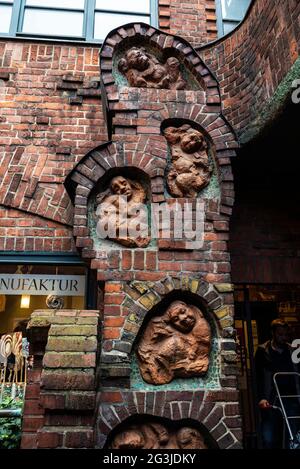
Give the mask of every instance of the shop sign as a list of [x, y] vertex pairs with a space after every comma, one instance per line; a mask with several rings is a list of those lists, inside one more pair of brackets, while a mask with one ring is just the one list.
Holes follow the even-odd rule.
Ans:
[[50, 294], [64, 296], [85, 296], [85, 276], [53, 275], [35, 275], [27, 274], [23, 275], [17, 274], [0, 274], [0, 294], [7, 295], [48, 295]]

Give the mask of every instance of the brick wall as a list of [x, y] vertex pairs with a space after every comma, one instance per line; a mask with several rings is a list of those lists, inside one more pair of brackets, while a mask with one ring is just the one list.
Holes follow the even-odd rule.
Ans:
[[300, 222], [299, 213], [300, 197], [298, 187], [298, 164], [295, 158], [295, 149], [298, 145], [298, 124], [299, 114], [298, 105], [291, 103], [264, 134], [258, 139], [243, 148], [234, 163], [233, 170], [235, 177], [236, 199], [231, 221], [229, 246], [231, 254], [233, 282], [281, 284], [295, 284], [300, 282]]
[[179, 0], [171, 0], [169, 5], [170, 11], [170, 17], [169, 21], [170, 25], [168, 32], [175, 35], [179, 35], [189, 41], [193, 45], [199, 45], [207, 42], [209, 39], [207, 32], [207, 18], [206, 1], [192, 0], [187, 1]]
[[[300, 12], [300, 3], [296, 0], [255, 0], [249, 16], [239, 28], [225, 40], [221, 40], [215, 45], [206, 47], [199, 50], [200, 54], [217, 77], [220, 84], [224, 114], [242, 139], [248, 140], [273, 118], [272, 114], [266, 113], [266, 106], [273, 96], [277, 88], [289, 71], [299, 56], [300, 48], [300, 30], [299, 26]], [[275, 103], [274, 114], [277, 110], [277, 105], [283, 104], [284, 98], [288, 96], [292, 89], [291, 84], [282, 90]], [[246, 134], [246, 129], [251, 123], [251, 130]], [[294, 78], [300, 76], [298, 71]]]
[[[236, 358], [233, 324], [233, 289], [231, 284], [230, 265], [227, 247], [229, 223], [234, 197], [231, 164], [237, 144], [231, 129], [220, 114], [220, 98], [217, 82], [196, 53], [186, 41], [158, 31], [153, 28], [129, 25], [110, 34], [102, 47], [100, 67], [103, 84], [103, 98], [107, 104], [107, 119], [112, 141], [92, 150], [69, 174], [66, 184], [74, 205], [74, 237], [82, 256], [97, 273], [97, 277], [104, 290], [101, 357], [99, 361], [101, 382], [99, 390], [96, 432], [96, 445], [102, 448], [111, 430], [128, 417], [143, 413], [175, 419], [197, 417], [212, 434], [220, 448], [240, 448], [241, 432], [241, 419], [237, 416], [234, 422], [226, 418], [226, 406], [234, 405], [238, 408], [238, 399], [235, 362]], [[153, 239], [153, 246], [143, 249], [122, 248], [116, 243], [108, 248], [92, 232], [93, 197], [101, 190], [104, 180], [110, 180], [110, 174], [120, 174], [131, 169], [134, 179], [139, 179], [141, 173], [149, 182], [150, 202], [175, 202], [165, 191], [165, 177], [169, 151], [167, 141], [160, 131], [165, 124], [178, 126], [180, 122], [189, 123], [202, 131], [211, 143], [219, 189], [203, 197], [205, 215], [204, 244], [201, 248], [189, 248], [184, 240], [179, 243], [172, 237], [166, 241]], [[156, 308], [175, 297], [190, 302], [202, 302], [207, 316], [215, 325], [214, 333], [218, 340], [218, 354], [220, 358], [218, 373], [218, 390], [211, 394], [209, 384], [204, 393], [186, 392], [173, 388], [161, 394], [157, 386], [155, 391], [143, 390], [145, 383], [141, 383], [141, 391], [135, 391], [132, 382], [132, 370], [135, 344], [139, 339], [143, 326]], [[165, 47], [179, 58], [187, 78], [187, 90], [180, 91], [145, 88], [133, 88], [122, 84], [122, 79], [113, 64], [119, 50], [130, 47], [131, 41], [138, 42], [160, 53]], [[157, 393], [166, 400], [165, 411], [152, 406]], [[190, 200], [182, 198], [175, 201], [181, 205]], [[120, 394], [119, 388], [128, 389], [127, 393]], [[136, 408], [129, 403], [136, 400], [139, 404]], [[185, 385], [190, 389], [188, 379]]]
[[26, 251], [64, 252], [75, 251], [75, 246], [73, 240], [71, 227], [48, 220], [43, 219], [42, 217], [21, 211], [16, 209], [6, 208], [2, 206], [0, 209], [1, 224], [0, 229], [0, 250], [7, 251], [15, 251], [19, 252]]
[[225, 449], [229, 447], [232, 449], [240, 449], [240, 444], [237, 442], [242, 440], [241, 428], [241, 420], [239, 414], [239, 395], [237, 391], [230, 390], [219, 392], [184, 391], [186, 392], [167, 391], [145, 392], [141, 391], [129, 392], [125, 390], [123, 391], [108, 392], [106, 391], [102, 392], [99, 397], [102, 403], [99, 425], [100, 435], [99, 443], [104, 444], [107, 437], [113, 428], [115, 428], [131, 415], [146, 414], [170, 419], [178, 421], [185, 419], [191, 419], [202, 422], [205, 427], [210, 433], [211, 437], [218, 441], [218, 448]]
[[206, 18], [206, 29], [207, 35], [205, 40], [208, 42], [212, 41], [217, 39], [218, 35], [217, 27], [216, 6], [215, 0], [206, 0], [205, 2]]
[[[63, 186], [65, 177], [87, 152], [106, 140], [106, 131], [102, 114], [99, 84], [99, 69], [98, 48], [2, 40], [0, 44], [1, 109], [0, 126], [0, 205], [15, 220], [6, 222], [1, 228], [0, 241], [1, 250], [22, 250], [25, 243], [34, 250], [73, 250], [71, 238], [67, 239], [73, 215], [70, 200]], [[200, 52], [220, 80], [223, 112], [241, 137], [248, 124], [255, 121], [279, 84], [299, 55], [299, 29], [296, 25], [299, 17], [299, 3], [291, 0], [274, 2], [257, 0], [248, 18], [242, 26], [228, 38]], [[41, 230], [35, 230], [36, 219], [33, 215], [50, 220], [63, 237], [63, 241], [49, 239], [55, 231], [48, 230], [49, 236]], [[11, 226], [27, 224], [25, 230], [13, 240], [6, 237]], [[209, 11], [214, 12], [210, 1], [202, 9], [198, 21]], [[178, 26], [177, 30], [173, 27], [172, 32], [183, 34], [183, 26]], [[23, 211], [18, 216], [11, 208]], [[191, 10], [195, 9], [196, 4], [189, 4]], [[171, 3], [175, 14], [176, 4]]]
[[215, 0], [188, 0], [184, 1], [180, 0], [159, 0], [159, 29], [172, 34], [181, 36], [188, 40], [192, 44], [198, 46], [214, 40], [217, 38], [217, 30], [216, 9]]
[[99, 84], [98, 48], [88, 48], [38, 43], [2, 41], [0, 45], [0, 94], [1, 106], [0, 129], [0, 198], [1, 216], [0, 249], [8, 250], [69, 251], [73, 249], [70, 227], [72, 223], [73, 211], [70, 201], [63, 185], [66, 175], [87, 152], [106, 138], [101, 107]]
[[99, 345], [98, 334], [99, 312], [90, 310], [48, 310], [34, 311], [28, 326], [28, 334], [30, 342], [31, 352], [34, 356], [34, 368], [29, 371], [28, 382], [26, 389], [22, 431], [21, 449], [69, 448], [85, 448], [94, 447], [94, 415], [96, 392], [96, 358]]
[[[184, 92], [153, 90], [119, 90], [111, 74], [114, 47], [124, 39], [123, 31], [103, 47], [101, 65], [112, 125], [113, 143], [104, 145], [107, 135], [101, 108], [98, 49], [89, 47], [14, 41], [2, 41], [0, 45], [0, 67], [2, 107], [0, 121], [0, 205], [3, 218], [0, 234], [0, 246], [6, 250], [27, 250], [69, 251], [77, 248], [97, 273], [104, 291], [103, 352], [113, 357], [118, 347], [129, 348], [132, 342], [126, 340], [134, 330], [132, 339], [138, 335], [142, 323], [135, 324], [128, 320], [128, 303], [142, 319], [160, 299], [148, 282], [154, 281], [161, 286], [160, 298], [168, 296], [163, 282], [173, 285], [172, 289], [202, 297], [209, 313], [225, 325], [219, 328], [220, 350], [223, 354], [220, 391], [173, 395], [171, 390], [164, 393], [167, 418], [189, 417], [191, 409], [213, 431], [217, 419], [223, 420], [215, 436], [220, 447], [239, 447], [241, 428], [237, 406], [235, 355], [232, 325], [233, 321], [233, 300], [228, 249], [229, 223], [234, 197], [231, 162], [238, 144], [231, 129], [221, 112], [221, 105], [227, 118], [241, 137], [249, 121], [255, 120], [297, 58], [299, 50], [299, 3], [294, 0], [256, 1], [250, 16], [240, 28], [227, 39], [200, 51], [205, 63], [184, 40], [180, 41], [149, 28], [145, 41], [156, 48], [166, 46], [175, 48], [177, 55], [198, 85], [198, 89]], [[125, 249], [108, 252], [95, 250], [87, 225], [89, 196], [101, 178], [109, 169], [133, 166], [148, 175], [154, 201], [164, 201], [162, 185], [167, 159], [167, 145], [160, 131], [160, 125], [166, 119], [180, 119], [198, 124], [212, 140], [220, 189], [218, 201], [207, 201], [204, 249], [194, 252], [170, 244], [170, 248], [161, 245], [147, 251]], [[55, 350], [49, 350], [33, 372], [28, 392], [24, 423], [24, 447], [86, 447], [92, 444], [92, 413], [90, 408], [88, 418], [75, 414], [73, 407], [60, 419], [58, 410], [65, 407], [70, 390], [79, 391], [77, 377], [73, 389], [69, 382], [57, 378], [57, 368], [64, 368]], [[103, 400], [97, 409], [97, 446], [103, 445], [110, 430], [129, 415], [146, 408], [147, 412], [157, 415], [151, 393], [138, 392], [128, 388], [128, 362], [120, 366], [116, 357], [115, 366], [107, 367], [104, 359], [101, 364], [106, 386], [98, 397]], [[197, 2], [181, 3], [161, 4], [161, 18], [169, 18], [163, 26], [197, 44], [207, 41], [208, 21], [212, 21], [207, 4]], [[144, 295], [127, 298], [134, 281], [146, 282]], [[67, 434], [64, 427], [87, 426], [88, 440], [81, 434]], [[121, 386], [127, 386], [128, 394], [115, 392]], [[220, 82], [220, 90], [217, 82], [207, 67], [207, 62]], [[130, 29], [125, 35], [127, 39], [139, 31]], [[140, 402], [140, 409], [130, 405], [131, 400]], [[37, 385], [41, 375], [43, 392]], [[34, 433], [43, 421], [38, 437]], [[49, 391], [50, 398], [40, 396]], [[64, 186], [67, 178], [68, 194]], [[85, 392], [96, 392], [94, 387]]]

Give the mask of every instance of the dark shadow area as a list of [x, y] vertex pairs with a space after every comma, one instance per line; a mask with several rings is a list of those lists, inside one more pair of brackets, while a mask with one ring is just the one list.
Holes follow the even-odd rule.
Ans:
[[229, 249], [231, 253], [232, 263], [232, 278], [234, 283], [300, 283], [300, 201], [299, 178], [300, 160], [298, 147], [299, 143], [299, 128], [300, 106], [290, 102], [282, 113], [259, 138], [242, 148], [233, 163], [236, 195], [235, 204], [231, 221]]

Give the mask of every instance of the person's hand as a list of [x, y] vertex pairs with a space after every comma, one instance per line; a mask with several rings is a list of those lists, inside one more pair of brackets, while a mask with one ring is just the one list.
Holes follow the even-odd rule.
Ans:
[[262, 399], [259, 403], [258, 405], [260, 409], [267, 409], [272, 407], [268, 401], [266, 399]]

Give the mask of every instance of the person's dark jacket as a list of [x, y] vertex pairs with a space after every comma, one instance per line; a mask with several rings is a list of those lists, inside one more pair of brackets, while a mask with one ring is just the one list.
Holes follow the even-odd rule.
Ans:
[[[271, 345], [271, 339], [265, 343], [261, 345], [259, 345], [255, 355], [255, 362], [257, 383], [258, 401], [265, 399], [272, 405], [277, 395], [273, 381], [273, 375], [278, 372], [300, 372], [292, 362], [290, 349], [286, 345], [281, 353], [273, 349]], [[293, 394], [297, 394], [296, 382], [295, 377], [287, 376], [277, 378], [280, 392], [281, 395]]]

